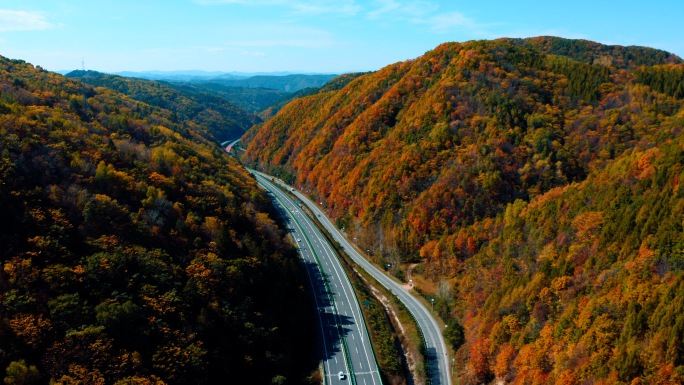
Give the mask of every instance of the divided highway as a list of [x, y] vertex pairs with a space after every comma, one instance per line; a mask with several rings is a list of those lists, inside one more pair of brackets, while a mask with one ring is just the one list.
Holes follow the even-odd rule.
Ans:
[[[324, 365], [325, 384], [347, 383], [362, 385], [382, 385], [377, 363], [359, 305], [349, 280], [335, 252], [323, 235], [308, 216], [302, 213], [297, 205], [291, 198], [272, 183], [270, 178], [250, 170], [257, 178], [258, 183], [270, 192], [276, 205], [285, 215], [287, 226], [297, 242], [300, 254], [304, 261], [317, 306], [324, 351]], [[341, 371], [344, 375], [343, 380], [338, 376]]]
[[[326, 229], [336, 241], [340, 243], [349, 256], [362, 268], [370, 274], [381, 284], [395, 295], [409, 310], [416, 320], [424, 336], [428, 357], [428, 367], [430, 380], [432, 385], [451, 385], [451, 378], [449, 372], [449, 359], [446, 346], [439, 326], [429, 310], [416, 298], [405, 289], [372, 264], [357, 251], [332, 223], [319, 207], [306, 196], [280, 181], [276, 180], [278, 184], [290, 191], [315, 214]], [[259, 181], [266, 180], [270, 181], [271, 176], [261, 173], [257, 173]], [[316, 226], [311, 226], [312, 233], [318, 234], [318, 229], [312, 229]], [[300, 213], [300, 217], [308, 217]], [[280, 191], [282, 195], [287, 196]]]

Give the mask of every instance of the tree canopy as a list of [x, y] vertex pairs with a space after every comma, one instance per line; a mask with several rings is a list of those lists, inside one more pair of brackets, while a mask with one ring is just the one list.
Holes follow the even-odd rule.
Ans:
[[443, 317], [459, 319], [464, 336], [455, 329], [446, 335], [456, 350], [461, 384], [477, 384], [496, 380], [521, 384], [680, 383], [684, 375], [679, 314], [683, 314], [682, 223], [680, 181], [682, 168], [684, 108], [681, 92], [681, 59], [666, 52], [642, 47], [608, 46], [586, 41], [545, 37], [442, 44], [423, 56], [356, 77], [341, 87], [295, 100], [266, 123], [253, 127], [243, 138], [249, 144], [243, 160], [265, 168], [310, 194], [378, 264], [391, 258], [420, 263], [419, 274], [447, 289], [435, 308]]
[[286, 241], [269, 200], [246, 171], [204, 136], [209, 127], [199, 119], [176, 119], [175, 112], [138, 101], [104, 87], [93, 88], [18, 60], [0, 59], [0, 283], [0, 372], [6, 384], [116, 384], [182, 384], [223, 383], [227, 377], [237, 383], [270, 383], [273, 378], [301, 381], [317, 366], [308, 359], [315, 353], [313, 314], [300, 265], [293, 247]]

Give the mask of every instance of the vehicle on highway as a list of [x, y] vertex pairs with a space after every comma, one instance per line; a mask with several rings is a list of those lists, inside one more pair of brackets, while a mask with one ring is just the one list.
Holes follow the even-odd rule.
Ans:
[[340, 380], [344, 380], [346, 378], [346, 374], [345, 376], [344, 372], [340, 371], [338, 374], [338, 379]]

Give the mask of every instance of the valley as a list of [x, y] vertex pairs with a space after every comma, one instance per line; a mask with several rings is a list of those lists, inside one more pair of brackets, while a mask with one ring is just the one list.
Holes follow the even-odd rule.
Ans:
[[[9, 384], [216, 384], [225, 382], [271, 384], [574, 384], [675, 384], [684, 382], [684, 214], [684, 61], [672, 53], [647, 47], [608, 45], [585, 40], [544, 37], [442, 43], [423, 55], [372, 71], [334, 75], [234, 76], [197, 80], [191, 72], [178, 79], [152, 80], [80, 70], [61, 76], [20, 60], [0, 57], [0, 208], [0, 375]], [[375, 285], [405, 309], [422, 338], [407, 344], [390, 310], [378, 307], [372, 322], [357, 295]], [[386, 353], [424, 344], [411, 379], [401, 358], [390, 360], [378, 353], [380, 344]], [[344, 267], [368, 281], [366, 287], [347, 278]], [[370, 341], [378, 322], [385, 322], [381, 340]]]

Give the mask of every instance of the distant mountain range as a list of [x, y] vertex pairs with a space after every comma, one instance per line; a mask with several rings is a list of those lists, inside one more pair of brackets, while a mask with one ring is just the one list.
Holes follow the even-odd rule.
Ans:
[[306, 88], [319, 88], [337, 76], [329, 74], [325, 75], [312, 75], [292, 74], [283, 76], [263, 75], [259, 75], [246, 78], [235, 78], [230, 75], [223, 76], [210, 79], [203, 81], [197, 80], [192, 83], [209, 83], [220, 84], [231, 87], [254, 88], [260, 88], [273, 89], [289, 93], [296, 92]]
[[[312, 93], [319, 89], [337, 76], [332, 74], [293, 74], [276, 72], [272, 73], [236, 73], [193, 71], [172, 71], [122, 72], [115, 74], [107, 74], [95, 71], [87, 71], [78, 70], [62, 73], [69, 77], [79, 77], [84, 76], [89, 84], [112, 87], [122, 92], [137, 81], [138, 91], [142, 91], [140, 85], [147, 81], [163, 82], [164, 86], [155, 86], [175, 88], [175, 93], [193, 94], [195, 99], [201, 94], [210, 94], [247, 112], [267, 118], [276, 112], [291, 99]], [[160, 93], [148, 94], [144, 92], [138, 92], [136, 99], [148, 102], [163, 97]], [[215, 126], [214, 131], [230, 131], [233, 124], [220, 128]], [[168, 108], [169, 99], [158, 105], [163, 108]], [[179, 104], [179, 107], [187, 108], [187, 105]], [[225, 137], [220, 132], [218, 137]], [[126, 82], [129, 86], [123, 87]], [[111, 82], [118, 78], [117, 82]]]
[[112, 74], [116, 75], [154, 80], [184, 81], [188, 81], [198, 79], [204, 79], [227, 76], [237, 79], [249, 77], [254, 75], [246, 73], [236, 73], [217, 71], [187, 70], [185, 71], [124, 71], [112, 73]]
[[106, 74], [95, 71], [88, 71], [76, 70], [65, 75], [71, 78], [77, 78], [93, 86], [109, 88], [127, 95], [136, 100], [173, 112], [173, 119], [188, 124], [197, 125], [196, 130], [205, 131], [205, 137], [210, 137], [217, 142], [229, 140], [240, 136], [253, 125], [262, 121], [253, 112], [249, 112], [237, 106], [228, 99], [209, 90], [191, 85], [187, 85], [182, 87], [174, 83]]
[[[257, 72], [253, 73], [241, 72], [228, 72], [193, 70], [184, 70], [182, 71], [124, 71], [107, 74], [133, 78], [138, 78], [152, 80], [160, 80], [178, 83], [214, 83], [233, 87], [256, 88], [268, 88], [290, 93], [306, 88], [315, 88], [320, 87], [338, 75], [335, 74], [306, 74], [286, 72]], [[65, 75], [74, 71], [65, 70], [57, 72]]]

